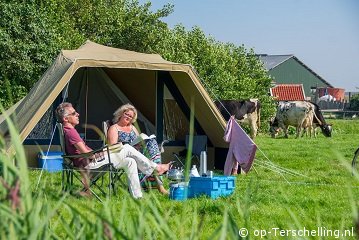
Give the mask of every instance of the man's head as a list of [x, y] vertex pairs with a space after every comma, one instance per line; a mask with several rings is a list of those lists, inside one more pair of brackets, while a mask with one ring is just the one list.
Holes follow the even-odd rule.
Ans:
[[74, 126], [78, 124], [79, 124], [79, 115], [73, 107], [71, 103], [65, 102], [63, 103], [62, 103], [57, 107], [55, 111], [56, 115], [57, 121], [63, 123], [68, 123]]

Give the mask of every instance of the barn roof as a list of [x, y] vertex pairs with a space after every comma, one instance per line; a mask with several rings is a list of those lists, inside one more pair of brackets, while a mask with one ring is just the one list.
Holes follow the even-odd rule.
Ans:
[[330, 83], [325, 80], [311, 69], [307, 66], [305, 64], [292, 54], [284, 55], [272, 55], [264, 54], [260, 54], [258, 55], [259, 59], [263, 62], [265, 68], [269, 71], [283, 63], [288, 60], [292, 58], [305, 68], [319, 79], [324, 83], [330, 87], [334, 87]]
[[270, 70], [276, 67], [282, 63], [286, 61], [292, 57], [294, 57], [295, 56], [291, 54], [289, 55], [272, 55], [263, 54], [259, 55], [260, 60], [262, 61], [264, 65], [267, 70]]
[[292, 101], [296, 100], [303, 101], [305, 100], [305, 95], [303, 87], [303, 84], [279, 84], [269, 90], [271, 90], [271, 96], [273, 96], [275, 100], [280, 101]]

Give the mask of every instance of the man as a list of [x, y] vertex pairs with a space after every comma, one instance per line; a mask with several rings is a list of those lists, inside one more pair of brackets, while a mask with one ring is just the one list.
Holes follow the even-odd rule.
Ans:
[[[142, 197], [142, 193], [138, 175], [138, 169], [146, 175], [156, 174], [160, 175], [168, 171], [170, 164], [156, 164], [148, 159], [134, 148], [126, 143], [120, 150], [110, 151], [110, 156], [111, 162], [116, 169], [123, 168], [127, 174], [130, 192], [133, 197], [137, 199]], [[79, 124], [79, 115], [73, 107], [71, 103], [65, 102], [57, 106], [56, 112], [57, 120], [63, 124], [64, 136], [65, 140], [66, 154], [73, 155], [91, 152], [93, 150], [86, 145], [75, 128], [75, 126]], [[109, 163], [108, 154], [107, 152], [100, 152], [95, 154], [90, 158], [78, 158], [73, 160], [74, 166], [87, 170], [100, 168], [102, 166]], [[86, 179], [86, 171], [81, 171], [82, 176]], [[87, 189], [89, 188], [86, 180], [84, 184]]]

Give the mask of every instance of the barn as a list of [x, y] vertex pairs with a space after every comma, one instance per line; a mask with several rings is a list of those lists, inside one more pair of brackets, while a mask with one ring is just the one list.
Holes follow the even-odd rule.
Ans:
[[273, 77], [275, 84], [302, 84], [304, 91], [306, 97], [312, 97], [313, 95], [312, 90], [319, 88], [334, 88], [331, 84], [325, 80], [292, 54], [288, 55], [272, 55], [262, 54], [258, 56], [263, 63], [265, 68], [268, 70], [268, 74]]

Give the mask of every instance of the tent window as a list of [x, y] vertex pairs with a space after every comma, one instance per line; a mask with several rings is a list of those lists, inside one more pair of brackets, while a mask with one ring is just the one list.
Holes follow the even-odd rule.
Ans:
[[178, 104], [175, 100], [165, 85], [164, 87], [164, 129], [165, 139], [172, 140], [184, 140], [189, 131], [189, 122]]
[[43, 116], [30, 133], [27, 139], [51, 139], [53, 125], [54, 119], [54, 111], [53, 107], [50, 107], [45, 113]]

